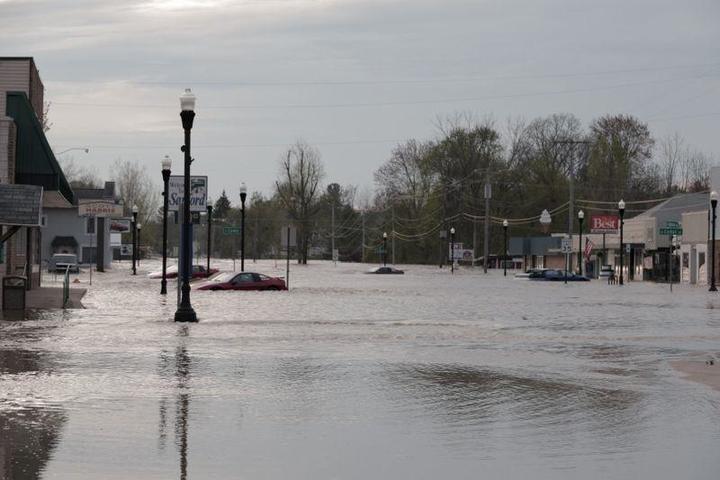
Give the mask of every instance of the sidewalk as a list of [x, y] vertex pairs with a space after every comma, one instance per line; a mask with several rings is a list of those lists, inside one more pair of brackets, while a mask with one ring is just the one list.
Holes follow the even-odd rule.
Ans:
[[[31, 290], [27, 292], [26, 301], [26, 308], [31, 309], [58, 309], [63, 308], [63, 287], [42, 287], [40, 288]], [[85, 288], [69, 288], [70, 297], [66, 308], [84, 308], [81, 302], [81, 300], [88, 290]]]

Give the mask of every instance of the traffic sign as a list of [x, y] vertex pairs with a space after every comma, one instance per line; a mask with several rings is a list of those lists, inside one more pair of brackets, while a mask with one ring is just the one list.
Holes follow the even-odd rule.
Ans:
[[223, 228], [223, 234], [226, 235], [240, 235], [241, 233], [241, 229], [240, 227], [232, 226], [226, 226], [224, 227]]
[[660, 228], [659, 230], [659, 234], [662, 235], [682, 235], [683, 233], [683, 229], [678, 227], [666, 228], [668, 227], [664, 228]]
[[570, 238], [563, 238], [561, 241], [561, 252], [567, 254], [572, 253], [572, 243]]

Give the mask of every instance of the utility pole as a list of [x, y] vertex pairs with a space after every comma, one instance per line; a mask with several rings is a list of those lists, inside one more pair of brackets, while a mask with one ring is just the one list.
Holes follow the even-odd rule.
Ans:
[[361, 263], [365, 263], [365, 211], [363, 210], [362, 209], [361, 214], [362, 231], [361, 244]]
[[255, 217], [255, 225], [253, 235], [253, 250], [254, 252], [253, 263], [256, 263], [257, 259], [258, 237], [258, 222], [259, 224], [258, 212], [256, 212]]
[[333, 199], [331, 206], [331, 231], [332, 229], [331, 236], [331, 257], [333, 260], [334, 265], [336, 265], [335, 258], [335, 204]]
[[[571, 145], [572, 147], [572, 151], [570, 156], [569, 173], [569, 193], [568, 216], [568, 236], [570, 237], [570, 241], [572, 242], [574, 219], [574, 191], [575, 163], [574, 161], [575, 145], [589, 145], [591, 142], [584, 140], [556, 140], [554, 144]], [[570, 255], [568, 259], [568, 268], [572, 271], [572, 255]], [[579, 247], [582, 251], [582, 246]]]
[[487, 274], [488, 268], [489, 244], [490, 222], [490, 201], [492, 194], [492, 190], [489, 178], [489, 174], [488, 172], [484, 189], [485, 207], [484, 241], [484, 246], [483, 269], [484, 273]]
[[475, 264], [475, 256], [476, 258], [478, 252], [477, 245], [477, 218], [473, 218], [473, 256], [472, 265], [474, 268]]
[[392, 264], [395, 265], [395, 222], [394, 207], [394, 203], [391, 208], [392, 224]]

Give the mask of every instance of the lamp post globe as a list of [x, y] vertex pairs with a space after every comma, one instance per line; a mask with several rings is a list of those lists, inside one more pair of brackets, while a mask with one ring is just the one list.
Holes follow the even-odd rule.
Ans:
[[383, 232], [383, 265], [386, 266], [387, 264], [387, 236], [388, 238], [387, 232]]
[[507, 219], [503, 219], [503, 231], [504, 235], [503, 244], [503, 275], [506, 276], [507, 274], [507, 253], [508, 249], [507, 242], [507, 234], [509, 223]]
[[710, 193], [710, 200], [712, 211], [712, 223], [711, 228], [712, 228], [711, 251], [711, 284], [709, 291], [717, 292], [716, 281], [716, 262], [717, 264], [716, 255], [716, 212], [718, 201], [718, 194], [715, 190]]
[[192, 160], [191, 155], [191, 131], [194, 123], [196, 98], [189, 88], [185, 90], [180, 97], [181, 110], [180, 114], [184, 133], [184, 143], [180, 150], [184, 153], [184, 181], [182, 223], [182, 258], [179, 263], [182, 271], [181, 300], [174, 318], [176, 322], [197, 322], [197, 316], [190, 302], [190, 273], [192, 262], [190, 241], [192, 228], [190, 212], [190, 169]]
[[451, 273], [454, 274], [454, 266], [455, 260], [454, 256], [455, 244], [454, 238], [455, 240], [455, 228], [451, 226], [450, 233], [450, 242], [451, 258], [450, 257], [451, 264]]
[[139, 210], [137, 205], [133, 205], [132, 210], [132, 275], [136, 275], [136, 271], [137, 237], [137, 218]]
[[620, 219], [620, 268], [619, 285], [624, 285], [624, 275], [623, 277], [624, 269], [624, 249], [625, 249], [623, 240], [624, 220], [625, 206], [625, 202], [621, 199], [618, 203], [618, 211]]
[[163, 226], [162, 249], [162, 266], [161, 293], [163, 295], [167, 294], [167, 279], [166, 275], [167, 267], [167, 217], [169, 205], [168, 190], [172, 164], [171, 158], [166, 154], [161, 161], [161, 169], [163, 181]]
[[241, 272], [244, 272], [245, 244], [245, 203], [247, 195], [247, 190], [246, 183], [242, 182], [239, 189], [240, 193], [241, 205]]

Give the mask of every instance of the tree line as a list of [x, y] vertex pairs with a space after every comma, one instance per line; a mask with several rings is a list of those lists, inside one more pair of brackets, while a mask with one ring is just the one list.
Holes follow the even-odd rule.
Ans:
[[[280, 228], [291, 223], [297, 228], [298, 245], [295, 253], [299, 263], [306, 263], [309, 257], [331, 258], [333, 241], [342, 261], [379, 261], [384, 249], [383, 233], [387, 233], [387, 255], [397, 263], [438, 263], [447, 258], [447, 231], [454, 226], [457, 240], [480, 255], [484, 232], [486, 188], [490, 190], [490, 252], [502, 252], [502, 219], [509, 219], [511, 236], [539, 235], [538, 217], [544, 208], [552, 213], [552, 231], [566, 231], [569, 221], [567, 204], [571, 190], [586, 213], [616, 212], [616, 201], [648, 201], [680, 193], [706, 191], [709, 187], [709, 172], [713, 158], [694, 149], [677, 133], [656, 141], [647, 124], [630, 115], [606, 115], [593, 120], [586, 126], [573, 114], [556, 114], [531, 120], [513, 119], [500, 126], [496, 122], [463, 113], [436, 121], [437, 136], [431, 139], [410, 139], [394, 147], [386, 161], [374, 172], [375, 190], [373, 196], [359, 196], [357, 186], [327, 182], [320, 150], [300, 140], [283, 152], [278, 164], [278, 174], [272, 194], [251, 193], [246, 204], [246, 259], [280, 256]], [[117, 161], [112, 172], [125, 205], [141, 204], [147, 228], [143, 229], [143, 243], [159, 253], [161, 245], [159, 188], [148, 183], [149, 177], [137, 163]], [[238, 254], [239, 240], [222, 234], [222, 226], [240, 224], [240, 202], [224, 193], [214, 202], [213, 256], [230, 257]], [[97, 181], [75, 167], [69, 174], [72, 185]], [[205, 238], [207, 226], [197, 228], [196, 239]]]

